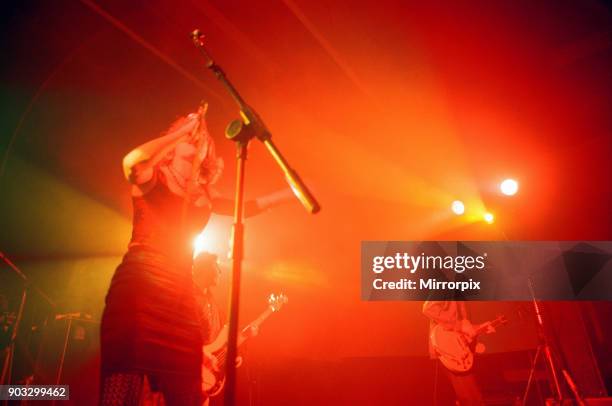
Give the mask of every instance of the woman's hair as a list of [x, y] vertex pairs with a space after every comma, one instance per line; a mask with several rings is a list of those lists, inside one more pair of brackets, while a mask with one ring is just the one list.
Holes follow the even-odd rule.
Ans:
[[[177, 130], [187, 122], [188, 115], [184, 115], [186, 116], [181, 116], [174, 121], [166, 130], [161, 133], [161, 137], [168, 135]], [[168, 152], [166, 154], [162, 160], [159, 163], [160, 166], [165, 166], [169, 165], [174, 157], [175, 152], [174, 148]]]
[[176, 119], [169, 127], [166, 131], [164, 131], [162, 135], [166, 135], [171, 133], [175, 131], [186, 123], [188, 119], [189, 115], [184, 115], [186, 116], [181, 116]]

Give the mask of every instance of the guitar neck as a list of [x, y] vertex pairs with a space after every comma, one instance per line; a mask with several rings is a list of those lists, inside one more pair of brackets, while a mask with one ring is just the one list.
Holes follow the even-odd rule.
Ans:
[[489, 323], [485, 323], [476, 329], [476, 335], [479, 335], [485, 332], [488, 326], [486, 325], [490, 324], [493, 327], [495, 327], [499, 325], [504, 323], [506, 321], [503, 319], [498, 318], [496, 319], [495, 319]]
[[258, 317], [245, 327], [242, 330], [238, 338], [238, 345], [240, 345], [246, 341], [250, 336], [248, 330], [254, 327], [257, 328], [274, 312], [272, 310], [269, 306], [265, 311], [258, 316]]

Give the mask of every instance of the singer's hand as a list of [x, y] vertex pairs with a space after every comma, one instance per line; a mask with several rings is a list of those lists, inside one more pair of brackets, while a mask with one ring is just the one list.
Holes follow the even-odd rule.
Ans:
[[201, 119], [204, 119], [206, 115], [208, 108], [208, 103], [206, 102], [202, 102], [198, 108], [197, 113], [199, 115]]
[[196, 143], [201, 140], [204, 136], [208, 134], [208, 130], [206, 120], [206, 116], [208, 108], [208, 102], [202, 102], [195, 113], [190, 114], [187, 118], [193, 121], [193, 128], [190, 134], [190, 141]]

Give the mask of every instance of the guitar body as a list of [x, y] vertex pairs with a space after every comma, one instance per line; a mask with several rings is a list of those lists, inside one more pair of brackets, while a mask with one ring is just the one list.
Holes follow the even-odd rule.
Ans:
[[438, 325], [432, 330], [430, 339], [433, 347], [443, 365], [448, 369], [455, 372], [467, 372], [473, 367], [474, 361], [474, 357], [473, 346], [469, 339], [463, 334], [459, 332], [444, 329], [441, 325]]
[[472, 338], [461, 332], [446, 329], [441, 325], [436, 325], [432, 330], [430, 336], [430, 341], [439, 359], [445, 367], [451, 371], [458, 372], [467, 372], [474, 366], [474, 353], [483, 353], [485, 350], [485, 346], [477, 341], [477, 337], [485, 332], [488, 327], [494, 327], [508, 323], [507, 319], [503, 316], [498, 316], [493, 320], [476, 327], [474, 331], [474, 337]]
[[[220, 393], [223, 388], [225, 381], [224, 371], [215, 371], [209, 368], [203, 367], [202, 370], [202, 390], [211, 397]], [[218, 358], [221, 356], [227, 343], [228, 333], [228, 326], [225, 324], [213, 342], [204, 346], [205, 350]]]
[[202, 390], [210, 397], [218, 395], [222, 390], [224, 386], [225, 381], [225, 377], [222, 371], [213, 371], [208, 368], [202, 368]]

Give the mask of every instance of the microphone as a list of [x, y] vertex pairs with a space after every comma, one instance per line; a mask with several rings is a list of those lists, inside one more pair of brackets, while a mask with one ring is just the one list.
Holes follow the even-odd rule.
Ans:
[[206, 59], [206, 68], [213, 69], [217, 75], [221, 74], [220, 68], [216, 67], [212, 59], [206, 50], [204, 45], [204, 41], [205, 35], [198, 29], [194, 29], [190, 34], [193, 43], [199, 50]]
[[203, 45], [203, 41], [204, 36], [200, 30], [198, 29], [194, 29], [190, 34], [190, 36], [193, 42], [197, 45]]

